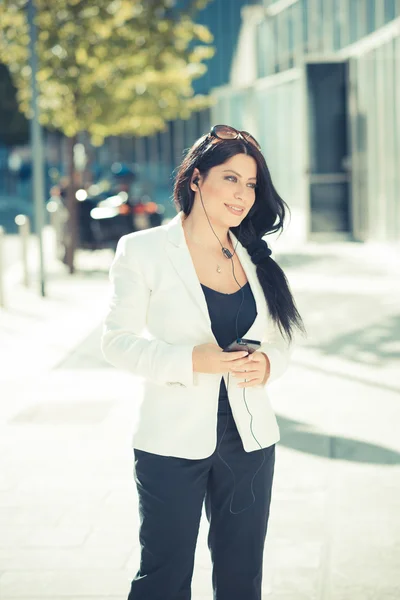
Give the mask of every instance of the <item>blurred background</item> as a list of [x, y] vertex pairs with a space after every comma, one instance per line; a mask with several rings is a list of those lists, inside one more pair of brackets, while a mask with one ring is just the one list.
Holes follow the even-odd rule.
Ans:
[[[141, 395], [141, 382], [128, 373], [118, 373], [104, 362], [99, 349], [101, 326], [108, 305], [108, 272], [119, 236], [165, 223], [176, 214], [171, 200], [174, 170], [194, 140], [219, 122], [251, 133], [261, 143], [275, 186], [292, 211], [282, 236], [270, 239], [275, 259], [285, 270], [309, 335], [297, 342], [288, 374], [270, 388], [281, 431], [265, 563], [263, 600], [398, 600], [400, 596], [400, 470], [400, 0], [99, 0], [95, 3], [77, 0], [4, 0], [0, 5], [0, 497], [0, 599], [124, 598], [139, 559], [137, 501], [131, 478], [130, 436]], [[193, 599], [211, 600], [211, 568], [207, 547], [207, 525], [203, 517], [195, 563]]]
[[[96, 11], [89, 7], [83, 19], [64, 34], [62, 25], [70, 16], [39, 2], [38, 74], [45, 152], [45, 196], [62, 195], [70, 183], [70, 157], [72, 152], [76, 184], [86, 190], [92, 199], [126, 191], [131, 204], [152, 202], [148, 213], [170, 218], [175, 214], [171, 200], [172, 174], [187, 148], [214, 123], [227, 123], [254, 133], [261, 144], [278, 190], [291, 207], [293, 217], [286, 237], [302, 241], [328, 235], [337, 239], [396, 241], [400, 236], [400, 220], [398, 196], [400, 171], [399, 62], [399, 0], [320, 0], [274, 1], [215, 0], [197, 3], [196, 26], [188, 19], [179, 44], [171, 40], [170, 31], [154, 25], [159, 37], [155, 37], [143, 22], [139, 47], [146, 46], [145, 58], [120, 67], [125, 52], [132, 55], [129, 36], [124, 34], [127, 48], [118, 48], [104, 65], [103, 54], [118, 45], [106, 31], [100, 45], [91, 52], [90, 36], [102, 18], [101, 3]], [[15, 231], [14, 216], [18, 212], [32, 213], [32, 169], [28, 122], [22, 111], [29, 114], [29, 67], [21, 47], [25, 41], [14, 34], [19, 26], [23, 31], [23, 10], [24, 2], [4, 2], [3, 33], [0, 73], [1, 104], [0, 117], [0, 218], [9, 233]], [[158, 23], [166, 26], [188, 2], [147, 2], [151, 8], [143, 9], [142, 20], [159, 9]], [[155, 75], [154, 54], [161, 43], [167, 56]], [[63, 54], [62, 40], [80, 40], [76, 53]], [[111, 120], [108, 103], [113, 100], [121, 108], [112, 116], [121, 119], [121, 125]], [[64, 86], [85, 88], [78, 98], [66, 92]], [[177, 82], [176, 69], [181, 69], [179, 83], [172, 94], [170, 86]], [[103, 93], [107, 76], [110, 80], [110, 94]], [[134, 30], [130, 34], [137, 48], [138, 32]], [[145, 103], [146, 119], [139, 119]], [[127, 18], [121, 29], [130, 27]], [[122, 19], [124, 2], [118, 10]], [[113, 86], [113, 80], [119, 76], [119, 84]]]

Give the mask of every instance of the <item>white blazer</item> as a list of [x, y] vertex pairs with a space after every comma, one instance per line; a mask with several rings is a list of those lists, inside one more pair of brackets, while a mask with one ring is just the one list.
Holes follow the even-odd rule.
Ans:
[[[211, 455], [216, 447], [217, 413], [221, 374], [193, 373], [192, 354], [194, 346], [206, 343], [217, 343], [213, 334], [206, 301], [187, 246], [182, 225], [183, 212], [179, 214], [166, 225], [124, 236], [120, 239], [110, 273], [113, 291], [110, 309], [106, 318], [102, 340], [102, 351], [106, 360], [116, 367], [127, 370], [145, 379], [144, 392], [140, 400], [139, 415], [133, 436], [133, 446], [142, 450], [167, 456], [200, 459]], [[268, 356], [271, 366], [271, 374], [266, 385], [246, 388], [246, 400], [253, 419], [252, 428], [259, 445], [253, 437], [250, 427], [251, 419], [243, 399], [243, 388], [239, 388], [234, 378], [223, 375], [234, 419], [244, 447], [247, 452], [270, 446], [279, 440], [279, 430], [266, 390], [271, 382], [286, 370], [290, 349], [270, 317], [264, 294], [256, 274], [256, 268], [245, 248], [238, 242], [236, 252], [248, 279], [257, 306], [257, 317], [244, 337], [262, 341], [261, 351]], [[237, 238], [229, 231], [232, 242], [236, 247]]]

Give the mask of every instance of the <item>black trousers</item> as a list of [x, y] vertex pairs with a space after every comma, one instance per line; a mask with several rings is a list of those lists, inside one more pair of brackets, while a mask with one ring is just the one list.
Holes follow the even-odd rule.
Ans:
[[195, 460], [161, 456], [135, 449], [135, 478], [139, 498], [141, 555], [140, 568], [132, 583], [128, 600], [190, 600], [194, 557], [203, 503], [209, 523], [208, 543], [213, 565], [212, 580], [215, 600], [261, 600], [262, 563], [269, 513], [275, 458], [275, 445], [249, 453], [245, 452], [227, 400], [221, 399], [218, 413], [217, 448], [209, 458]]

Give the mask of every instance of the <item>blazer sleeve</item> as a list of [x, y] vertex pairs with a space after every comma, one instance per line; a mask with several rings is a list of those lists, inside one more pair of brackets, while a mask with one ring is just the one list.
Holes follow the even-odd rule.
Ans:
[[115, 257], [110, 270], [110, 279], [112, 286], [112, 293], [109, 311], [105, 320], [101, 343], [101, 348], [105, 359], [117, 368], [124, 369], [153, 382], [160, 385], [179, 385], [187, 387], [194, 385], [194, 378], [192, 358], [194, 345], [173, 345], [157, 339], [150, 340], [142, 337], [147, 324], [147, 311], [151, 292], [144, 278], [138, 263], [138, 249], [134, 247], [134, 238], [130, 236], [123, 236], [118, 243]]
[[268, 341], [261, 344], [259, 351], [267, 355], [270, 362], [270, 375], [265, 385], [267, 385], [281, 376], [287, 369], [292, 351], [292, 346], [282, 335], [277, 325], [270, 318], [269, 326], [266, 338]]

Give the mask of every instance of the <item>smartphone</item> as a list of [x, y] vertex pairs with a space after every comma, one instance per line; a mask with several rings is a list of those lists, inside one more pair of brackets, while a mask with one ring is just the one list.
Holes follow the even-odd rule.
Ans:
[[246, 351], [250, 354], [254, 352], [260, 348], [261, 344], [259, 341], [242, 338], [238, 338], [233, 342], [226, 347], [223, 351], [225, 352]]

